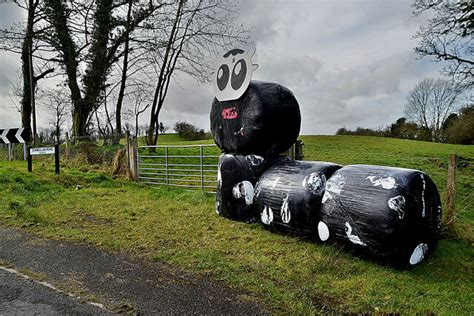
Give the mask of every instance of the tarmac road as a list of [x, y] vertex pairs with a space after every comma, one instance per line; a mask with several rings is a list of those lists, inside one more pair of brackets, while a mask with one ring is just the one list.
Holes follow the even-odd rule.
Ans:
[[0, 270], [0, 315], [53, 315], [76, 314], [107, 314], [107, 311], [99, 307], [91, 305], [69, 296], [64, 293], [59, 292], [40, 284], [4, 270]]
[[[195, 276], [162, 262], [140, 260], [132, 258], [126, 254], [106, 252], [89, 245], [43, 239], [19, 229], [0, 226], [0, 314], [34, 314], [35, 308], [44, 314], [100, 314], [108, 311], [136, 314], [165, 314], [242, 315], [269, 314], [260, 306], [241, 297], [243, 293], [214, 282], [206, 278]], [[37, 274], [43, 277], [38, 282], [44, 279], [55, 287], [66, 293], [74, 293], [75, 298], [14, 274], [5, 272], [5, 268], [12, 268], [18, 271], [28, 271], [33, 280]], [[82, 302], [85, 298], [103, 304], [106, 310]], [[78, 293], [83, 299], [77, 299]]]

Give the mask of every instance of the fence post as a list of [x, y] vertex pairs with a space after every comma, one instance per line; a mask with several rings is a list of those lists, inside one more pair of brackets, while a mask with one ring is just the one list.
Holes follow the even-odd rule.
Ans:
[[129, 146], [129, 157], [128, 161], [130, 168], [129, 168], [131, 180], [138, 181], [138, 156], [137, 152], [138, 148], [137, 143], [137, 138], [132, 136], [133, 137], [129, 137], [128, 148]]
[[55, 144], [54, 146], [55, 150], [54, 154], [55, 162], [55, 174], [58, 175], [60, 174], [60, 161], [59, 154], [60, 156], [59, 149], [59, 144]]
[[456, 181], [456, 171], [457, 157], [454, 153], [449, 156], [448, 171], [447, 185], [446, 198], [446, 204], [447, 208], [444, 223], [444, 225], [450, 229], [454, 229], [455, 215], [455, 203]]
[[125, 144], [126, 156], [126, 160], [127, 166], [126, 167], [128, 172], [130, 173], [130, 132], [128, 131], [126, 131], [125, 136]]
[[31, 150], [31, 146], [28, 146], [27, 153], [27, 158], [28, 172], [32, 172], [32, 161]]
[[70, 140], [69, 138], [69, 134], [70, 133], [66, 132], [65, 137], [66, 137], [65, 142], [65, 155], [66, 159], [69, 159], [69, 149], [70, 143], [69, 145]]
[[201, 189], [204, 190], [204, 179], [203, 162], [203, 147], [201, 144], [200, 149], [200, 167], [201, 183]]

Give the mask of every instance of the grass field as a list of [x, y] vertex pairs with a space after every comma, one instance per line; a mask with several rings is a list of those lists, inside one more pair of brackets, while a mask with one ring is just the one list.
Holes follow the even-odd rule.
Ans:
[[[20, 226], [43, 236], [90, 243], [110, 250], [124, 251], [153, 260], [163, 260], [187, 270], [204, 275], [245, 291], [247, 299], [259, 302], [274, 312], [308, 314], [331, 312], [407, 313], [468, 315], [474, 313], [474, 272], [473, 223], [474, 147], [437, 144], [381, 138], [346, 136], [301, 136], [305, 144], [305, 159], [331, 161], [346, 164], [360, 163], [386, 165], [422, 169], [434, 179], [444, 197], [448, 155], [456, 152], [460, 157], [456, 200], [459, 213], [457, 225], [459, 232], [458, 237], [443, 237], [436, 252], [422, 264], [408, 270], [397, 270], [355, 257], [334, 246], [319, 244], [271, 233], [256, 224], [249, 225], [224, 219], [215, 214], [214, 196], [197, 191], [192, 192], [164, 187], [150, 187], [122, 180], [114, 180], [101, 173], [100, 167], [94, 170], [64, 166], [61, 176], [54, 176], [53, 164], [47, 160], [36, 162], [33, 174], [27, 174], [25, 162], [0, 162], [0, 219], [4, 224]], [[180, 143], [180, 139], [161, 137], [160, 144]]]

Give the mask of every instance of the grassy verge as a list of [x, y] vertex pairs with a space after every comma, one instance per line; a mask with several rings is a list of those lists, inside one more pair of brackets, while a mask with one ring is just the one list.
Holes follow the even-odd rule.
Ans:
[[[154, 260], [164, 260], [188, 270], [203, 274], [247, 291], [249, 299], [262, 303], [276, 312], [290, 313], [357, 312], [467, 314], [474, 312], [474, 252], [468, 230], [464, 230], [459, 239], [443, 239], [436, 252], [423, 264], [410, 270], [400, 271], [352, 256], [333, 246], [317, 244], [271, 233], [256, 224], [250, 225], [226, 220], [214, 214], [214, 196], [163, 187], [152, 188], [119, 180], [115, 181], [99, 172], [84, 169], [64, 168], [60, 176], [54, 176], [52, 163], [37, 164], [34, 174], [27, 174], [25, 162], [0, 162], [0, 221], [9, 225], [22, 226], [43, 236], [86, 242], [112, 250], [125, 251]], [[472, 199], [462, 200], [472, 195], [472, 148], [467, 146], [452, 147], [433, 144], [382, 139], [337, 137], [302, 137], [306, 144], [306, 159], [324, 160], [342, 163], [365, 163], [391, 165], [422, 169], [433, 177], [440, 188], [444, 187], [446, 154], [454, 150], [469, 163], [460, 173], [459, 202], [466, 210], [459, 220], [460, 224], [472, 230]]]

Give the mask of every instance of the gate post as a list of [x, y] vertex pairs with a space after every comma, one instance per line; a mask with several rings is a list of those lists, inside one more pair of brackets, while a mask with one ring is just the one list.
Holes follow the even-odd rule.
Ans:
[[453, 229], [456, 216], [455, 209], [455, 203], [456, 181], [456, 171], [457, 157], [454, 153], [449, 156], [448, 171], [447, 185], [446, 196], [446, 203], [447, 209], [444, 221], [444, 223], [449, 229]]
[[127, 147], [129, 170], [129, 176], [131, 180], [138, 181], [138, 152], [137, 154], [138, 147], [137, 142], [137, 138], [133, 136], [128, 137]]
[[203, 145], [200, 145], [200, 167], [201, 185], [201, 190], [204, 190], [204, 179], [203, 162], [204, 164], [203, 155]]

